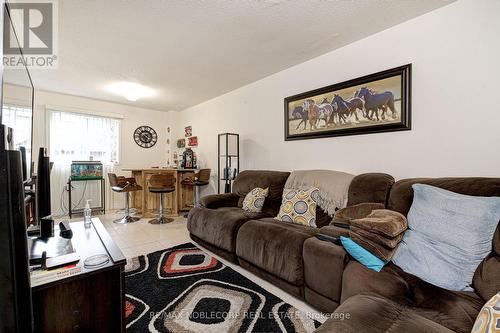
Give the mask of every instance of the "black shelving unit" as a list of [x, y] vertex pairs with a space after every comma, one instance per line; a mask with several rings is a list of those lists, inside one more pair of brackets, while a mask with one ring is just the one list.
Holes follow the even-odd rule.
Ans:
[[81, 181], [87, 181], [85, 182], [94, 181], [100, 181], [100, 206], [96, 207], [91, 207], [92, 213], [98, 212], [104, 214], [106, 213], [105, 206], [105, 181], [103, 177], [96, 178], [90, 179], [73, 179], [70, 176], [67, 183], [68, 187], [68, 197], [69, 205], [68, 213], [70, 220], [74, 214], [75, 215], [83, 214], [83, 209], [72, 209], [72, 182]]
[[218, 181], [217, 186], [219, 195], [221, 192], [221, 186], [225, 194], [226, 193], [230, 193], [232, 182], [239, 172], [240, 165], [239, 158], [239, 134], [231, 133], [222, 133], [218, 135]]

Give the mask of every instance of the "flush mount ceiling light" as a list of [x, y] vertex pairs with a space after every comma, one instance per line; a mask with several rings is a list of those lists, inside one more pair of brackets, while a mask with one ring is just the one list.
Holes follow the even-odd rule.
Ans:
[[118, 82], [108, 85], [108, 90], [113, 93], [124, 97], [130, 101], [136, 101], [141, 98], [153, 96], [154, 94], [154, 90], [138, 83], [122, 81], [123, 82]]

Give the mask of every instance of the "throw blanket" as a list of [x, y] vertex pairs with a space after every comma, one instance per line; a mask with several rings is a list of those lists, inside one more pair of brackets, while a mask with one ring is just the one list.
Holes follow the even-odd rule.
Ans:
[[365, 218], [355, 219], [350, 222], [351, 225], [382, 236], [393, 238], [405, 231], [408, 227], [408, 223], [406, 217], [400, 213], [385, 209], [375, 209], [367, 216]]
[[405, 216], [397, 212], [385, 209], [383, 204], [373, 203], [363, 203], [344, 208], [336, 212], [334, 222], [340, 222], [348, 225], [350, 229], [339, 228], [332, 226], [329, 227], [329, 233], [338, 233], [338, 236], [347, 234], [352, 240], [379, 258], [385, 261], [390, 261], [394, 255], [399, 244], [402, 240], [404, 233], [408, 226], [407, 220]]
[[338, 210], [335, 214], [334, 222], [337, 222], [346, 224], [350, 224], [350, 220], [356, 219], [363, 218], [369, 215], [373, 210], [378, 209], [384, 209], [385, 205], [381, 203], [359, 203], [361, 204], [354, 205]]
[[297, 171], [292, 171], [285, 185], [285, 188], [301, 189], [313, 186], [319, 189], [320, 195], [318, 206], [328, 213], [328, 215], [333, 216], [336, 209], [343, 208], [347, 205], [349, 185], [354, 177], [354, 175], [342, 172], [329, 170], [301, 170]]
[[398, 246], [402, 239], [404, 232], [408, 226], [407, 220], [405, 216], [397, 212], [385, 209], [375, 209], [366, 218], [355, 219], [350, 221], [351, 227], [349, 234], [352, 240], [376, 256], [386, 261], [390, 261], [394, 255]]

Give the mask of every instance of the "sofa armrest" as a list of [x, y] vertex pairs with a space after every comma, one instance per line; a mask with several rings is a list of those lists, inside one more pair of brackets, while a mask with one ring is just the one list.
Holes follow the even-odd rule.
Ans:
[[226, 194], [221, 194], [209, 195], [201, 198], [201, 205], [206, 208], [215, 209], [223, 207], [236, 207], [238, 204], [239, 196], [233, 193], [224, 193]]
[[342, 246], [336, 245], [329, 242], [320, 240], [314, 237], [305, 240], [303, 250], [305, 283], [307, 287], [319, 294], [337, 303], [340, 303], [344, 268], [349, 261], [349, 256]]
[[320, 233], [326, 235], [334, 237], [338, 237], [342, 236], [349, 237], [349, 229], [344, 228], [335, 226], [331, 224], [332, 225], [325, 226], [321, 228], [320, 229]]

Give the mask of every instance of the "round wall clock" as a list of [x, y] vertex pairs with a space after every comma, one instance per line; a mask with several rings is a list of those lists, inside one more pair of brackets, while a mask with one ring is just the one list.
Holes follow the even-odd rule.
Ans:
[[139, 126], [134, 132], [134, 139], [137, 144], [141, 147], [145, 148], [149, 148], [153, 147], [156, 143], [158, 138], [155, 130], [149, 126]]

